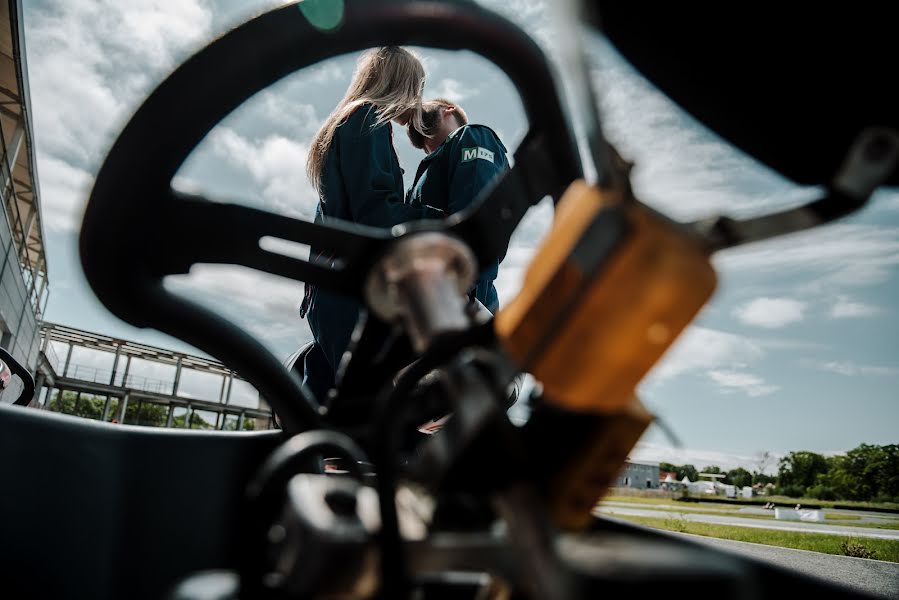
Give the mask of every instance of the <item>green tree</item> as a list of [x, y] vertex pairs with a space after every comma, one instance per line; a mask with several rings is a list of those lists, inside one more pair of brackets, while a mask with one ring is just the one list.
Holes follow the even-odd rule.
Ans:
[[102, 418], [105, 401], [105, 397], [97, 397], [87, 394], [81, 394], [80, 399], [75, 391], [65, 391], [61, 393], [57, 392], [50, 402], [48, 408], [52, 411], [60, 412], [76, 416], [98, 420]]
[[741, 488], [743, 487], [752, 485], [753, 476], [750, 472], [740, 466], [739, 468], [734, 469], [727, 472], [724, 482]]
[[852, 460], [856, 455], [864, 464], [863, 475], [870, 489], [870, 498], [885, 500], [899, 498], [899, 445], [894, 444], [881, 446], [863, 444], [848, 452], [846, 457]]
[[661, 462], [659, 466], [660, 471], [677, 473], [679, 467], [670, 463], [665, 462]]
[[838, 499], [856, 500], [865, 501], [869, 500], [892, 501], [899, 499], [899, 445], [888, 445], [882, 446], [863, 444], [843, 455], [834, 457], [830, 462], [830, 467], [826, 475], [819, 476], [818, 483], [831, 489]]
[[139, 401], [130, 401], [126, 409], [125, 413], [124, 423], [147, 426], [164, 427], [167, 423], [168, 409], [165, 405]]
[[679, 481], [686, 477], [691, 481], [696, 481], [699, 479], [698, 470], [691, 464], [687, 464], [678, 468], [677, 472]]
[[830, 466], [826, 457], [809, 451], [793, 451], [779, 461], [778, 478], [778, 485], [784, 490], [789, 491], [789, 495], [804, 495], [807, 488], [816, 484], [818, 475], [827, 473]]
[[[106, 398], [82, 393], [79, 399], [77, 392], [65, 391], [61, 393], [57, 392], [52, 395], [48, 406], [49, 410], [101, 421], [106, 403]], [[128, 402], [122, 422], [126, 424], [160, 427], [165, 427], [168, 421], [168, 406], [151, 402], [134, 400]], [[215, 423], [205, 419], [194, 410], [190, 414], [190, 429], [215, 429]], [[255, 431], [258, 425], [256, 418], [246, 417], [240, 429], [244, 431]], [[120, 402], [119, 398], [111, 398], [107, 418], [112, 419], [118, 410]], [[186, 414], [172, 416], [172, 428], [185, 428]], [[233, 418], [230, 422], [226, 422], [225, 429], [233, 431], [237, 429], [237, 421]]]
[[192, 411], [190, 419], [190, 429], [214, 429], [214, 424], [211, 423], [202, 418], [196, 411]]

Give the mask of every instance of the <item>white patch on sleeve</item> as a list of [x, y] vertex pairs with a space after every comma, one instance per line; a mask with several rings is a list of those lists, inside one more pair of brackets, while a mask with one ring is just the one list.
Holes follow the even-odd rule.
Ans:
[[481, 159], [486, 160], [490, 162], [494, 162], [494, 152], [493, 152], [481, 147], [478, 147], [477, 159]]
[[482, 147], [472, 147], [470, 148], [462, 148], [462, 153], [461, 162], [468, 162], [472, 160], [479, 159], [485, 160], [494, 163], [494, 152]]

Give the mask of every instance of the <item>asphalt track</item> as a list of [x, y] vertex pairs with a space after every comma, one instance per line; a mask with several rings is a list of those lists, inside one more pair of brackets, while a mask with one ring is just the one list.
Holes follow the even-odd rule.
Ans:
[[745, 542], [738, 542], [688, 534], [676, 533], [672, 535], [681, 536], [729, 552], [735, 553], [771, 563], [787, 569], [793, 570], [846, 587], [884, 598], [893, 599], [899, 598], [899, 564], [890, 562], [832, 555]]

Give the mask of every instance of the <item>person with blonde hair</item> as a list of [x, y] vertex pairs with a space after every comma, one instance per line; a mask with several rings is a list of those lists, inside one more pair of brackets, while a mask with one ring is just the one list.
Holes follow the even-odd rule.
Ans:
[[[314, 222], [326, 223], [336, 220], [369, 226], [389, 228], [404, 222], [430, 218], [442, 218], [443, 212], [421, 204], [414, 206], [405, 203], [403, 175], [393, 144], [391, 121], [422, 130], [421, 99], [426, 74], [421, 61], [412, 53], [401, 47], [390, 46], [371, 50], [361, 56], [347, 92], [316, 134], [310, 148], [306, 166], [308, 178], [320, 196]], [[360, 305], [354, 300], [307, 284], [300, 312], [302, 317], [307, 317], [315, 342], [305, 358], [304, 380], [310, 390], [322, 403], [335, 383], [335, 377], [358, 318]], [[310, 251], [310, 260], [328, 263], [332, 258], [313, 246]]]

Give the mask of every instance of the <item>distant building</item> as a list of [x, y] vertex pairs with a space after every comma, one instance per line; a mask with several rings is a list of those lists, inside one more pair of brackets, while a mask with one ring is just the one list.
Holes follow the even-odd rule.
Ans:
[[659, 489], [660, 483], [660, 469], [658, 463], [640, 463], [627, 461], [618, 478], [616, 485], [618, 487], [627, 487], [637, 489]]
[[659, 483], [660, 489], [671, 491], [675, 491], [685, 487], [677, 477], [677, 473], [673, 472], [660, 471], [659, 476]]

